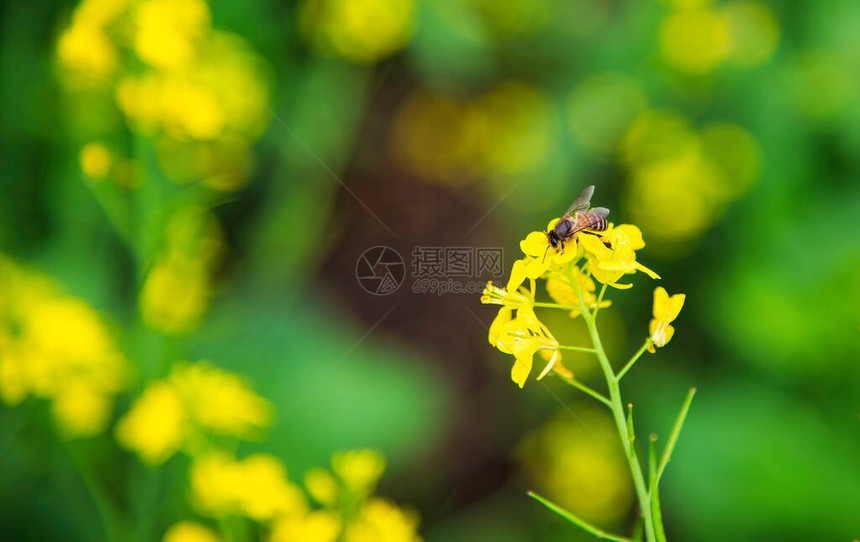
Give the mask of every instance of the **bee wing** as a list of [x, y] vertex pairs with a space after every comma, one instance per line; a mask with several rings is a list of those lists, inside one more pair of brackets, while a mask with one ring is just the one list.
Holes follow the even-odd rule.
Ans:
[[594, 185], [589, 185], [584, 189], [574, 201], [563, 217], [568, 217], [572, 215], [586, 210], [589, 208], [591, 199], [595, 189]]
[[602, 207], [597, 207], [592, 209], [589, 211], [603, 218], [605, 218], [609, 215], [610, 211], [608, 208]]

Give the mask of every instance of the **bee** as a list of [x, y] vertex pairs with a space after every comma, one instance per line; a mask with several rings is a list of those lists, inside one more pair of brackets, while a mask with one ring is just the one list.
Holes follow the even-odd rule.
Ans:
[[574, 201], [567, 211], [547, 234], [549, 245], [544, 255], [545, 260], [546, 252], [551, 248], [560, 248], [563, 254], [565, 243], [573, 239], [580, 233], [594, 235], [602, 239], [603, 243], [607, 248], [611, 248], [611, 244], [597, 232], [605, 231], [608, 227], [607, 217], [609, 213], [609, 209], [602, 207], [590, 208], [590, 201], [594, 192], [594, 186], [590, 185], [584, 189]]

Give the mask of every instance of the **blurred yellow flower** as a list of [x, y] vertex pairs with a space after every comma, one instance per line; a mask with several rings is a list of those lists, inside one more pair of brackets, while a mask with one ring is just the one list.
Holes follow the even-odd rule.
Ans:
[[76, 20], [73, 24], [60, 35], [57, 48], [58, 60], [63, 67], [81, 74], [97, 83], [101, 83], [113, 73], [117, 66], [116, 52], [114, 47], [101, 27], [85, 21]]
[[657, 287], [654, 292], [653, 311], [654, 318], [650, 321], [649, 330], [650, 338], [653, 344], [648, 347], [649, 351], [653, 353], [657, 351], [653, 346], [663, 347], [670, 341], [674, 334], [674, 328], [669, 324], [676, 319], [682, 309], [686, 296], [685, 294], [676, 294], [670, 297], [667, 292], [663, 287]]
[[195, 52], [196, 45], [203, 37], [209, 26], [210, 20], [209, 7], [204, 0], [144, 0], [137, 6], [134, 24], [135, 29], [134, 46], [137, 56], [143, 61], [153, 66], [166, 69], [179, 67], [191, 60]]
[[584, 235], [578, 237], [588, 259], [588, 269], [594, 278], [600, 282], [616, 288], [623, 289], [630, 288], [632, 284], [620, 284], [616, 282], [624, 275], [641, 271], [655, 279], [659, 279], [658, 275], [648, 268], [636, 261], [635, 251], [644, 248], [645, 244], [643, 240], [641, 231], [634, 225], [623, 224], [618, 226], [612, 227], [602, 233], [604, 239], [609, 241], [611, 248], [607, 247], [602, 240], [594, 236]]
[[760, 64], [769, 59], [775, 51], [779, 41], [779, 26], [769, 7], [762, 3], [749, 1], [732, 2], [725, 6], [724, 11], [728, 26], [730, 38], [730, 50], [731, 60], [739, 65], [748, 66]]
[[101, 433], [109, 421], [115, 395], [125, 389], [129, 381], [130, 365], [118, 349], [110, 332], [99, 314], [82, 300], [64, 295], [47, 279], [20, 268], [0, 255], [0, 398], [8, 405], [17, 405], [31, 394], [53, 401], [52, 410], [60, 428], [66, 437], [89, 436]]
[[677, 10], [667, 15], [660, 27], [660, 49], [665, 60], [675, 69], [694, 75], [704, 74], [712, 71], [725, 60], [730, 51], [730, 31], [726, 16], [720, 12], [709, 7]]
[[579, 143], [592, 152], [608, 153], [615, 150], [628, 125], [645, 109], [647, 102], [643, 91], [636, 80], [625, 75], [613, 73], [604, 73], [587, 79], [574, 90], [568, 99], [568, 122], [571, 132]]
[[107, 176], [110, 171], [112, 160], [111, 154], [103, 144], [99, 143], [89, 143], [81, 149], [79, 158], [81, 167], [84, 173], [89, 177], [93, 179], [102, 179]]
[[213, 433], [246, 438], [251, 437], [271, 423], [273, 414], [273, 407], [267, 400], [254, 393], [242, 380], [238, 375], [210, 366], [205, 361], [193, 364], [179, 363], [174, 366], [168, 380], [180, 394], [190, 417], [196, 425]]
[[[584, 273], [579, 267], [573, 266], [571, 271], [571, 275], [577, 287], [576, 289], [567, 281], [554, 276], [547, 277], [545, 286], [548, 294], [557, 303], [563, 305], [567, 305], [580, 306], [580, 301], [577, 291], [581, 292], [587, 309], [593, 309], [597, 307], [597, 296], [596, 292], [597, 288], [595, 282]], [[611, 306], [611, 300], [602, 300], [598, 307], [603, 308]], [[580, 310], [572, 310], [568, 313], [572, 319], [579, 316], [581, 312]]]
[[190, 521], [181, 521], [171, 526], [164, 535], [163, 542], [218, 542], [221, 540], [214, 531], [196, 522]]
[[148, 273], [140, 292], [140, 310], [144, 322], [151, 327], [168, 334], [182, 334], [191, 330], [196, 326], [208, 307], [210, 295], [209, 275], [205, 267], [198, 262], [169, 256], [157, 260]]
[[272, 422], [273, 408], [269, 402], [255, 393], [235, 374], [209, 366], [205, 361], [192, 364], [181, 362], [175, 364], [167, 378], [150, 383], [126, 415], [119, 420], [116, 433], [118, 442], [124, 447], [137, 453], [148, 464], [159, 464], [180, 450], [195, 452], [201, 435], [205, 433], [243, 438], [253, 437]]
[[318, 502], [326, 506], [334, 506], [337, 502], [340, 490], [337, 480], [325, 469], [317, 468], [308, 470], [305, 474], [304, 481], [305, 487], [309, 495]]
[[273, 526], [269, 542], [336, 542], [341, 531], [341, 521], [335, 513], [325, 510], [316, 510], [305, 515], [289, 516], [276, 520]]
[[166, 460], [182, 447], [189, 430], [187, 413], [181, 397], [175, 387], [163, 381], [157, 381], [148, 386], [126, 414], [119, 420], [116, 430], [117, 441], [124, 447], [134, 451], [147, 463], [158, 464]]
[[347, 526], [344, 536], [344, 542], [420, 542], [421, 538], [417, 535], [418, 518], [416, 514], [402, 509], [382, 498], [374, 497], [367, 501], [354, 522]]
[[579, 517], [602, 526], [618, 521], [627, 516], [634, 497], [633, 483], [627, 470], [625, 457], [609, 414], [583, 403], [576, 406], [578, 421], [565, 412], [561, 412], [552, 420], [528, 434], [519, 446], [518, 453], [533, 482], [553, 500]]
[[202, 513], [216, 517], [228, 515], [238, 515], [260, 521], [264, 521], [294, 514], [303, 514], [307, 509], [307, 504], [300, 489], [287, 480], [285, 468], [277, 458], [264, 454], [251, 455], [243, 460], [235, 460], [223, 453], [214, 453], [195, 459], [191, 471], [191, 485], [193, 500]]
[[333, 471], [340, 479], [348, 490], [358, 493], [367, 493], [372, 491], [385, 469], [386, 464], [384, 458], [378, 451], [370, 449], [358, 449], [360, 450], [339, 451], [334, 453], [331, 461]]
[[376, 62], [405, 46], [411, 37], [414, 6], [413, 0], [305, 0], [299, 9], [299, 25], [313, 47], [325, 53], [334, 53], [356, 63], [364, 64]]
[[215, 216], [203, 207], [189, 206], [179, 210], [169, 219], [165, 228], [162, 252], [147, 274], [139, 296], [140, 309], [144, 322], [151, 327], [167, 334], [184, 334], [195, 328], [208, 308], [211, 295], [211, 269], [217, 262], [223, 249], [223, 234]]

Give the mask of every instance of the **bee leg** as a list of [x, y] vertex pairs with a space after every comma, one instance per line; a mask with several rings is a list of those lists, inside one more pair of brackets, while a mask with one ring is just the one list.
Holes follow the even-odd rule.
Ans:
[[605, 237], [598, 233], [590, 231], [583, 230], [582, 233], [587, 233], [585, 234], [593, 235], [601, 239], [601, 240], [605, 247], [610, 249], [612, 248], [611, 244]]

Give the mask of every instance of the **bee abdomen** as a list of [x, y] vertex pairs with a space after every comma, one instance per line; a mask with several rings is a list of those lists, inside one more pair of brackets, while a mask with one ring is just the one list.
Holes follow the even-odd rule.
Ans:
[[595, 213], [589, 212], [583, 218], [583, 229], [586, 229], [594, 231], [605, 231], [608, 227], [608, 222], [606, 218]]

